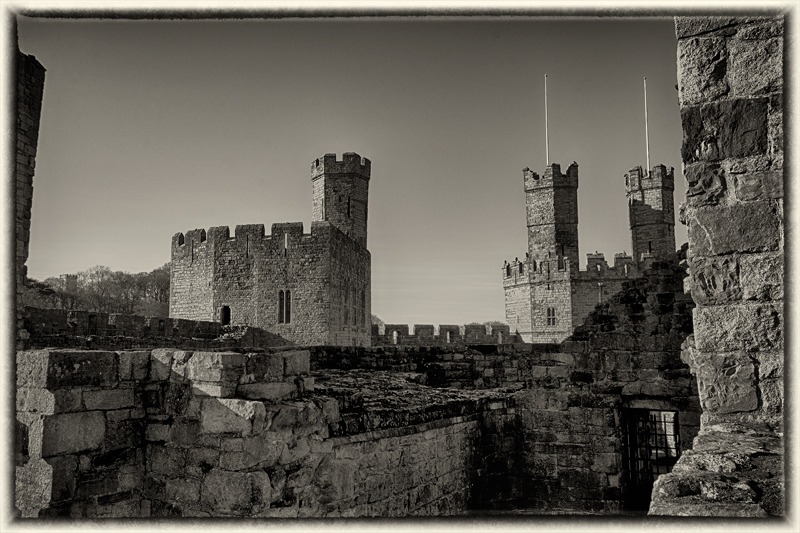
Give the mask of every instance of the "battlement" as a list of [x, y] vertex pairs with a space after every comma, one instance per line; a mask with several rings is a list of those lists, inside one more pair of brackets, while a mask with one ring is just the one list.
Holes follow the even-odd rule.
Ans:
[[413, 324], [413, 334], [409, 325], [403, 324], [385, 324], [382, 331], [378, 324], [373, 324], [371, 329], [373, 346], [398, 345], [437, 346], [452, 344], [479, 344], [483, 345], [500, 344], [510, 344], [522, 342], [518, 335], [512, 334], [509, 325], [502, 324], [488, 326], [481, 324], [468, 324], [463, 326], [453, 325], [441, 325], [437, 327], [430, 324]]
[[578, 187], [578, 164], [574, 161], [568, 168], [566, 174], [561, 173], [561, 164], [553, 163], [547, 166], [543, 175], [541, 176], [527, 167], [523, 169], [524, 189], [527, 190], [557, 186], [570, 187]]
[[312, 180], [325, 174], [354, 174], [366, 179], [370, 179], [371, 169], [371, 163], [369, 159], [363, 158], [359, 155], [353, 152], [346, 152], [342, 154], [342, 161], [337, 160], [336, 154], [326, 154], [321, 158], [314, 160], [311, 164], [311, 170]]
[[662, 188], [670, 191], [674, 191], [674, 168], [668, 168], [663, 165], [655, 165], [647, 175], [641, 166], [636, 166], [625, 175], [626, 193], [647, 189]]

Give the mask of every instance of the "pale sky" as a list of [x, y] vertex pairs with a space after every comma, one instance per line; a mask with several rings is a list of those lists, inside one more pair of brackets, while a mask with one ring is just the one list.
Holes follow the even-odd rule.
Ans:
[[[550, 159], [565, 168], [574, 160], [580, 165], [579, 222], [581, 268], [585, 268], [585, 253], [600, 251], [612, 263], [614, 253], [631, 250], [623, 176], [632, 167], [646, 164], [643, 77], [647, 77], [651, 163], [676, 167], [675, 211], [686, 191], [680, 165], [681, 128], [676, 86], [676, 41], [673, 18], [456, 18], [446, 19], [297, 19], [230, 21], [113, 21], [19, 18], [19, 49], [36, 57], [47, 68], [34, 189], [28, 275], [39, 280], [100, 265], [131, 272], [149, 271], [169, 261], [171, 235], [191, 229], [263, 223], [302, 221], [308, 233], [311, 219], [310, 162], [326, 153], [356, 152], [372, 161], [367, 244], [372, 256], [372, 311], [388, 323], [451, 324], [504, 319], [502, 261], [524, 256], [527, 246], [522, 169], [526, 166], [541, 174], [545, 167], [544, 74], [548, 75]], [[688, 240], [676, 216], [676, 243]]]

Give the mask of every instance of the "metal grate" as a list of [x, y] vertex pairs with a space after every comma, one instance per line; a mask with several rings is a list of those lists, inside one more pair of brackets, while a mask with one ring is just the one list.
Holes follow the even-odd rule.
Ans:
[[680, 455], [681, 449], [678, 420], [678, 413], [674, 411], [658, 411], [643, 409], [628, 409], [623, 412], [625, 421], [625, 431], [624, 440], [626, 472], [626, 504], [632, 508], [648, 507], [654, 481], [659, 475], [670, 472]]

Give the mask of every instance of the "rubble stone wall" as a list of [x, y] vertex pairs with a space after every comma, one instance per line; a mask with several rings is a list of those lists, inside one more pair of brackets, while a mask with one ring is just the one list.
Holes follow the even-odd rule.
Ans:
[[692, 453], [683, 457], [670, 476], [663, 476], [655, 486], [651, 515], [765, 516], [783, 514], [783, 395], [784, 327], [783, 296], [784, 271], [783, 162], [783, 62], [784, 18], [780, 15], [772, 17], [677, 17], [679, 95], [683, 128], [682, 155], [685, 175], [689, 185], [681, 221], [689, 227], [689, 278], [687, 285], [697, 306], [694, 312], [694, 336], [686, 343], [684, 357], [697, 377], [703, 411], [700, 431]]
[[[23, 517], [282, 517], [446, 515], [464, 513], [470, 505], [498, 498], [485, 493], [493, 487], [506, 492], [514, 436], [505, 433], [515, 415], [507, 395], [499, 393], [460, 393], [423, 387], [398, 376], [370, 372], [355, 379], [345, 372], [328, 371], [317, 388], [310, 372], [310, 354], [303, 350], [270, 353], [202, 352], [168, 349], [111, 352], [50, 349], [17, 352], [16, 505]], [[387, 389], [399, 391], [403, 401], [386, 393]]]

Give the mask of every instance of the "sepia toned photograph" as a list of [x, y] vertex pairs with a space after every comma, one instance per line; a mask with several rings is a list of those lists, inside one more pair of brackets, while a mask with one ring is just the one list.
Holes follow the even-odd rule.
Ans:
[[668, 5], [433, 2], [184, 4], [180, 3], [8, 2], [3, 5], [6, 254], [3, 383], [5, 457], [1, 530], [184, 527], [465, 528], [674, 528], [797, 531], [796, 421], [791, 418], [791, 315], [783, 312], [787, 250], [784, 172], [790, 172], [793, 85], [790, 58], [797, 55], [798, 7], [795, 3]]

